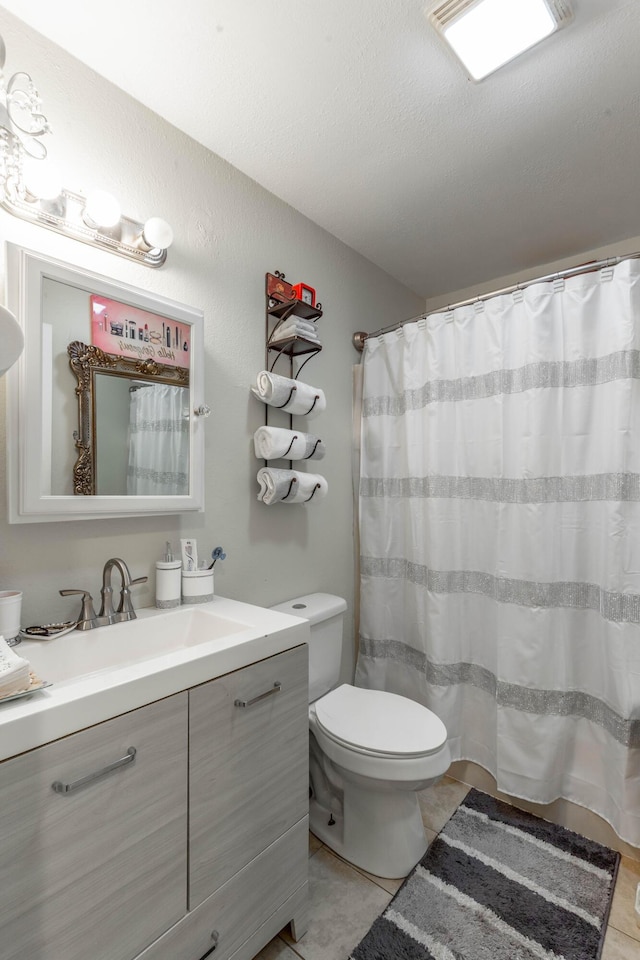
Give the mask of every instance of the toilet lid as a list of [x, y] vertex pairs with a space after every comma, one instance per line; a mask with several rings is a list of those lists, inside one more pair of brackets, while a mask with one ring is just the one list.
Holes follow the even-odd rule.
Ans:
[[355, 749], [380, 756], [404, 758], [421, 757], [438, 751], [445, 744], [447, 735], [445, 726], [437, 716], [424, 706], [405, 697], [383, 691], [364, 689], [345, 684], [322, 697], [315, 703], [316, 718], [320, 726], [329, 737]]

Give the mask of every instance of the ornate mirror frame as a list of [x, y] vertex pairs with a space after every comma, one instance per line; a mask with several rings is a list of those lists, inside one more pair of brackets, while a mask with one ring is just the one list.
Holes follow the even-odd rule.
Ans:
[[79, 341], [74, 341], [67, 346], [70, 366], [77, 379], [76, 394], [78, 398], [78, 431], [74, 436], [78, 457], [73, 472], [73, 486], [75, 495], [91, 496], [96, 494], [97, 480], [97, 450], [95, 396], [95, 375], [100, 372], [119, 377], [189, 388], [189, 369], [164, 365], [149, 359], [144, 360], [118, 356], [106, 353], [99, 348]]
[[[10, 523], [22, 523], [183, 513], [204, 510], [204, 412], [208, 411], [204, 399], [204, 352], [203, 315], [201, 311], [158, 295], [62, 262], [11, 243], [6, 243], [7, 304], [17, 318], [25, 335], [25, 349], [19, 360], [5, 376], [7, 395], [7, 441], [8, 519]], [[42, 320], [43, 286], [45, 280], [54, 280], [90, 294], [98, 294], [190, 327], [191, 346], [188, 373], [189, 401], [189, 489], [187, 495], [163, 496], [59, 495], [52, 492], [51, 463], [47, 464], [46, 451], [51, 445], [51, 396], [47, 394], [47, 377], [51, 380], [51, 357], [47, 352]], [[82, 413], [78, 439], [92, 441], [86, 430], [87, 416]], [[151, 370], [141, 359], [142, 370], [135, 370], [135, 376], [143, 380]], [[78, 421], [70, 425], [70, 451], [74, 450], [72, 434]], [[87, 400], [87, 391], [77, 399], [81, 407]], [[70, 402], [76, 404], [71, 385]], [[117, 359], [124, 364], [137, 362]], [[164, 371], [180, 369], [166, 366]]]

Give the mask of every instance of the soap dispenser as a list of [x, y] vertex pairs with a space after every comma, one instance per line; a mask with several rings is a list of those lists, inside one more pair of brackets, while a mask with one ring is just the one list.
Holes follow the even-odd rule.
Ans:
[[174, 560], [171, 543], [167, 541], [163, 560], [156, 562], [156, 607], [163, 609], [175, 608], [181, 604], [181, 560]]

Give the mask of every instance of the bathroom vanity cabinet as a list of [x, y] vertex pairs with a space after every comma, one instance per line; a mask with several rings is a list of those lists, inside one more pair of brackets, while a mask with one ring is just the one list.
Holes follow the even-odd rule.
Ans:
[[307, 887], [308, 803], [307, 647], [303, 644], [14, 757], [0, 763], [0, 957], [4, 960], [155, 960], [200, 960], [205, 957], [250, 960], [286, 923], [293, 922], [295, 937], [304, 933]]
[[189, 908], [193, 909], [306, 815], [308, 810], [308, 689], [306, 648], [297, 648], [197, 687], [190, 694], [190, 763]]
[[[176, 695], [39, 748], [0, 764], [0, 954], [4, 960], [79, 960], [89, 954], [97, 960], [129, 959], [183, 914], [186, 873], [185, 837], [187, 820], [187, 727], [188, 693]], [[137, 750], [134, 761], [84, 786], [73, 787], [78, 780], [123, 758], [132, 745]], [[72, 788], [66, 793], [55, 793], [52, 783]]]

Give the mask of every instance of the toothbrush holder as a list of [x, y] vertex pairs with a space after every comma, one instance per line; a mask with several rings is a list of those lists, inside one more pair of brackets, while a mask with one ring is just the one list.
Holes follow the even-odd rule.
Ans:
[[193, 571], [188, 571], [182, 570], [182, 602], [185, 604], [204, 603], [212, 601], [214, 597], [214, 573], [213, 569], [201, 569]]

